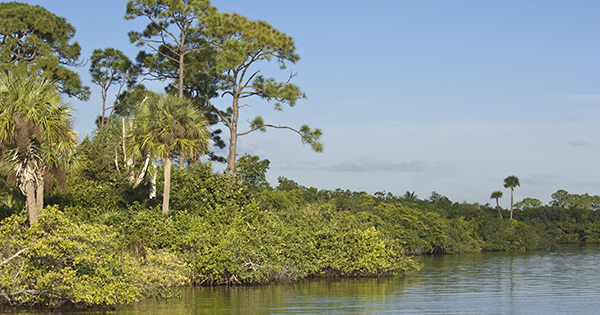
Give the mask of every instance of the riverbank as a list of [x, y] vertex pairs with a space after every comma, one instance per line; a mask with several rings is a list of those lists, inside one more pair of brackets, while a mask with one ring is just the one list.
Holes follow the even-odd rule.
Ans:
[[303, 187], [282, 177], [277, 188], [262, 187], [239, 180], [213, 174], [209, 166], [200, 165], [173, 172], [171, 210], [167, 216], [162, 214], [157, 199], [129, 199], [136, 193], [126, 190], [126, 180], [107, 185], [80, 176], [66, 193], [55, 192], [47, 199], [58, 206], [43, 209], [37, 224], [29, 225], [24, 212], [7, 217], [0, 225], [0, 254], [4, 261], [0, 267], [0, 300], [7, 305], [41, 305], [52, 307], [63, 304], [88, 305], [120, 305], [150, 297], [173, 294], [169, 288], [190, 285], [210, 286], [263, 284], [327, 276], [344, 277], [371, 277], [400, 276], [417, 271], [420, 267], [413, 256], [424, 254], [442, 254], [490, 251], [527, 251], [553, 248], [562, 243], [595, 243], [600, 239], [600, 216], [594, 211], [543, 207], [515, 212], [515, 220], [500, 219], [496, 209], [476, 204], [455, 203], [435, 193], [426, 201], [380, 193], [374, 195], [341, 190], [329, 191]]
[[[595, 267], [600, 255], [600, 248], [596, 245], [565, 245], [556, 251], [504, 252], [420, 256], [419, 260], [425, 267], [419, 272], [406, 277], [318, 279], [268, 285], [205, 287], [190, 286], [181, 288], [173, 299], [150, 299], [102, 310], [95, 308], [87, 310], [62, 308], [54, 311], [67, 315], [102, 315], [104, 311], [120, 315], [177, 314], [290, 314], [294, 313], [317, 314], [349, 314], [356, 313], [385, 314], [403, 312], [414, 314], [429, 314], [436, 313], [453, 314], [476, 313], [499, 314], [529, 314], [539, 312], [546, 314], [581, 314], [594, 313], [600, 300], [600, 279]], [[40, 315], [49, 313], [47, 309], [19, 309], [20, 315]], [[0, 309], [0, 313], [15, 313], [14, 309]]]

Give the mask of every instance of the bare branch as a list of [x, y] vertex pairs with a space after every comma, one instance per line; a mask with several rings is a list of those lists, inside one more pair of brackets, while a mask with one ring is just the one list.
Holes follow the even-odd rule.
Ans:
[[230, 129], [232, 129], [232, 126], [230, 122], [221, 112], [210, 100], [210, 99], [207, 94], [204, 94], [208, 104], [216, 111], [219, 116], [225, 123], [228, 127]]
[[1, 266], [7, 263], [13, 259], [17, 257], [25, 251], [29, 249], [27, 247], [20, 250], [16, 253], [10, 257], [1, 262], [0, 265]]

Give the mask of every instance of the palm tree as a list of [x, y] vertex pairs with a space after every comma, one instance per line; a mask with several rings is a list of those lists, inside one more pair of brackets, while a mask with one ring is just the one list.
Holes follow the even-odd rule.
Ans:
[[63, 102], [59, 91], [53, 83], [39, 76], [32, 76], [21, 78], [17, 78], [8, 73], [1, 73], [0, 78], [0, 99], [2, 111], [0, 115], [0, 148], [7, 153], [7, 160], [11, 163], [12, 169], [16, 176], [18, 185], [21, 191], [26, 197], [26, 203], [29, 213], [30, 224], [37, 222], [38, 211], [43, 208], [44, 180], [52, 171], [61, 173], [68, 157], [75, 148], [77, 138], [76, 133], [73, 129], [73, 111], [71, 107]]
[[520, 184], [518, 177], [511, 175], [504, 179], [504, 187], [506, 188], [510, 188], [511, 190], [511, 201], [510, 206], [511, 204], [510, 211], [511, 209], [510, 218], [511, 220], [513, 217], [513, 196], [514, 188], [521, 185]]
[[134, 111], [133, 124], [131, 135], [133, 141], [137, 143], [140, 150], [149, 152], [163, 160], [164, 170], [164, 188], [162, 212], [168, 215], [169, 205], [171, 159], [177, 154], [181, 157], [196, 158], [207, 152], [209, 135], [206, 129], [206, 121], [202, 115], [192, 104], [188, 99], [167, 95], [151, 96]]
[[500, 191], [495, 191], [491, 193], [490, 199], [495, 199], [497, 203], [497, 209], [499, 213], [501, 219], [503, 219], [502, 213], [500, 209], [499, 202], [499, 197], [500, 199], [503, 195], [504, 194]]
[[415, 193], [415, 191], [412, 192], [408, 191], [407, 190], [403, 197], [404, 199], [408, 200], [413, 201], [417, 200], [418, 196]]

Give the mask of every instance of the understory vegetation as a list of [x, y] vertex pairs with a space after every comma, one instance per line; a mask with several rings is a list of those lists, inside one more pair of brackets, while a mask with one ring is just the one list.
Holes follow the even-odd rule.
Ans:
[[513, 220], [499, 218], [497, 209], [484, 205], [453, 202], [435, 192], [425, 201], [408, 194], [402, 197], [387, 193], [370, 194], [345, 190], [323, 190], [307, 188], [281, 176], [276, 188], [271, 188], [264, 177], [269, 161], [247, 156], [240, 158], [236, 178], [214, 172], [210, 163], [196, 163], [183, 168], [173, 167], [170, 213], [162, 215], [160, 184], [157, 198], [148, 198], [149, 183], [133, 188], [128, 179], [111, 169], [108, 161], [103, 162], [89, 141], [81, 145], [80, 166], [67, 174], [69, 184], [67, 190], [53, 189], [46, 198], [48, 206], [40, 212], [37, 223], [28, 224], [24, 197], [9, 184], [2, 187], [0, 242], [0, 297], [3, 304], [59, 306], [65, 303], [79, 305], [114, 305], [139, 300], [152, 295], [170, 296], [170, 288], [189, 284], [202, 285], [237, 285], [256, 284], [316, 277], [374, 277], [405, 274], [417, 271], [420, 267], [413, 255], [497, 251], [547, 250], [568, 243], [600, 243], [600, 220], [596, 211], [543, 206], [516, 211]]

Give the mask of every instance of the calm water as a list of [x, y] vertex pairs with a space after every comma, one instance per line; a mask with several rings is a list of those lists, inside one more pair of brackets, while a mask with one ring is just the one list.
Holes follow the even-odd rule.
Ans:
[[[427, 257], [421, 258], [426, 267], [419, 273], [402, 279], [348, 279], [337, 281], [309, 281], [285, 285], [232, 288], [191, 288], [182, 290], [182, 299], [148, 301], [122, 307], [115, 311], [75, 312], [54, 312], [53, 314], [206, 314], [523, 314], [600, 314], [600, 246], [569, 246], [555, 252], [504, 253], [492, 253]], [[45, 314], [39, 312], [27, 311], [19, 314]]]

